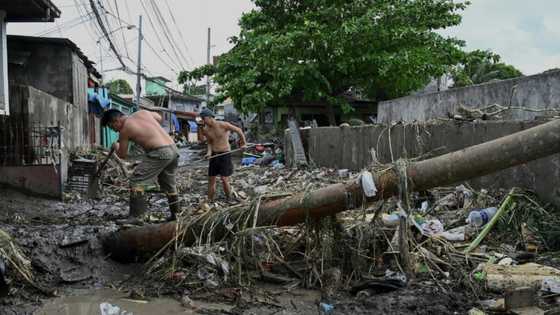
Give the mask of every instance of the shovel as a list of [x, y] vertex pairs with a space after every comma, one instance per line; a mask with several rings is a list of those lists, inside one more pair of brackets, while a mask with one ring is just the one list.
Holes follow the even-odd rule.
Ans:
[[113, 147], [112, 147], [108, 155], [103, 161], [100, 167], [97, 171], [92, 178], [90, 178], [88, 186], [88, 198], [93, 199], [97, 198], [98, 197], [99, 185], [99, 179], [101, 174], [110, 158], [111, 158], [114, 152], [115, 151]]

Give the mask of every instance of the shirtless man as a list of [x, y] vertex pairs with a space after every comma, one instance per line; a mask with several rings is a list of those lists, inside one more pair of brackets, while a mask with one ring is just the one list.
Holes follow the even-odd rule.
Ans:
[[216, 189], [216, 177], [220, 175], [225, 195], [229, 200], [231, 196], [231, 188], [229, 182], [229, 178], [233, 173], [233, 166], [230, 153], [213, 158], [210, 157], [220, 154], [226, 153], [230, 151], [229, 136], [230, 132], [234, 132], [238, 134], [240, 139], [240, 147], [244, 147], [246, 143], [245, 137], [241, 129], [227, 122], [223, 122], [215, 120], [213, 112], [208, 109], [203, 109], [200, 115], [205, 125], [203, 133], [207, 140], [207, 153], [206, 158], [210, 158], [208, 173], [209, 178], [208, 187], [208, 200], [213, 202]]
[[145, 187], [153, 183], [156, 177], [162, 191], [167, 194], [171, 215], [169, 220], [175, 220], [180, 209], [176, 185], [176, 174], [179, 154], [173, 140], [161, 126], [162, 118], [159, 114], [145, 110], [141, 110], [129, 116], [115, 109], [111, 109], [103, 113], [101, 124], [119, 133], [119, 140], [113, 144], [116, 154], [123, 159], [127, 157], [129, 140], [141, 146], [145, 152], [141, 162], [135, 169], [130, 179], [130, 199], [129, 203], [130, 211], [130, 219], [135, 222], [143, 216], [147, 209], [147, 203], [144, 193]]

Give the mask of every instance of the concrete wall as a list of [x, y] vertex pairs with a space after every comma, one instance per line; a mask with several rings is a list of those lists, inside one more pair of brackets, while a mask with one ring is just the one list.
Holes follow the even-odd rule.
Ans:
[[[327, 127], [302, 130], [302, 140], [309, 158], [318, 166], [358, 170], [370, 164], [372, 160], [371, 155], [371, 148], [375, 149], [381, 162], [387, 163], [402, 157], [407, 158], [419, 157], [431, 152], [434, 156], [457, 150], [504, 136], [539, 124], [539, 122], [503, 121], [499, 122], [465, 123], [459, 124], [452, 122], [433, 124], [419, 124], [397, 125], [391, 128], [381, 125], [377, 125], [361, 127]], [[560, 154], [552, 156], [473, 180], [468, 182], [476, 187], [521, 187], [533, 190], [544, 200], [560, 206]], [[285, 137], [286, 159], [291, 157], [291, 146], [289, 137]]]
[[[32, 42], [16, 40], [8, 38], [9, 74], [9, 79], [10, 85], [28, 85], [52, 95], [69, 103], [74, 103], [73, 91], [74, 87], [73, 82], [73, 53], [71, 49], [63, 45], [55, 45], [44, 42]], [[87, 78], [84, 84], [87, 84]]]
[[28, 123], [39, 123], [44, 126], [56, 126], [59, 121], [64, 128], [63, 137], [63, 148], [66, 152], [71, 151], [84, 146], [88, 144], [87, 130], [88, 116], [87, 109], [71, 104], [37, 89], [29, 86], [17, 86], [11, 86], [10, 92], [11, 96], [10, 103], [10, 111], [15, 114], [28, 114]]
[[[45, 99], [53, 96], [65, 102], [73, 105], [73, 107], [68, 107], [65, 115], [57, 114], [55, 119], [66, 120], [65, 126], [72, 130], [71, 137], [64, 137], [69, 140], [68, 145], [73, 148], [80, 146], [86, 146], [90, 143], [87, 113], [88, 109], [87, 94], [88, 70], [82, 60], [71, 47], [62, 44], [37, 41], [22, 40], [17, 38], [8, 38], [9, 78], [10, 86], [30, 86], [45, 93], [30, 93], [30, 103], [38, 118], [44, 111], [53, 112], [52, 108], [39, 108], [44, 106], [51, 107]], [[53, 115], [44, 119], [49, 121]], [[12, 101], [9, 106], [12, 107]]]
[[3, 176], [0, 176], [0, 185], [4, 185], [17, 188], [30, 193], [51, 197], [60, 198], [62, 195], [60, 187], [60, 180], [57, 171], [53, 165], [39, 165], [35, 166], [0, 167], [0, 172]]
[[[560, 69], [536, 75], [461, 88], [448, 90], [441, 92], [405, 97], [379, 103], [378, 112], [378, 123], [390, 123], [394, 121], [426, 121], [440, 117], [447, 117], [448, 113], [454, 114], [461, 105], [468, 107], [482, 107], [493, 104], [505, 106], [538, 108], [541, 109], [560, 108]], [[532, 120], [547, 113], [538, 113], [519, 110], [512, 110], [503, 115], [502, 120]]]

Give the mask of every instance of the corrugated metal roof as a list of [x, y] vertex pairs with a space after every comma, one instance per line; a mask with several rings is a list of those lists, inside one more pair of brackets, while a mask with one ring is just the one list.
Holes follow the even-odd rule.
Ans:
[[14, 42], [42, 43], [56, 45], [62, 45], [68, 47], [74, 51], [80, 58], [84, 63], [90, 72], [98, 78], [101, 78], [101, 75], [94, 66], [96, 62], [90, 61], [87, 57], [75, 43], [70, 40], [66, 38], [37, 37], [33, 36], [9, 35], [7, 36], [8, 46], [9, 46], [11, 41]]
[[60, 17], [61, 11], [49, 0], [0, 0], [0, 10], [7, 11], [7, 16], [6, 18], [7, 22], [53, 22], [55, 19]]

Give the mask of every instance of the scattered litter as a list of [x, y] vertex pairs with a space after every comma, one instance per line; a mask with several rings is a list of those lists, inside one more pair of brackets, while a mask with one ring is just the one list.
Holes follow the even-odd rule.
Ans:
[[558, 278], [548, 277], [544, 277], [541, 284], [541, 290], [548, 293], [560, 294], [560, 279]]
[[332, 312], [334, 309], [334, 305], [321, 302], [320, 305], [321, 309], [324, 314], [328, 314]]
[[432, 220], [429, 220], [425, 222], [421, 225], [423, 235], [430, 236], [438, 235], [444, 232], [444, 228], [442, 222], [436, 219]]
[[397, 226], [399, 225], [400, 217], [398, 213], [396, 212], [389, 214], [382, 214], [382, 221], [385, 226]]
[[105, 302], [100, 304], [100, 309], [101, 315], [134, 315], [132, 314], [134, 313], [123, 310], [118, 306], [114, 305]]
[[466, 223], [470, 225], [475, 227], [479, 227], [483, 226], [489, 222], [491, 218], [495, 215], [498, 209], [495, 207], [490, 207], [490, 208], [475, 210], [471, 211], [466, 221]]

